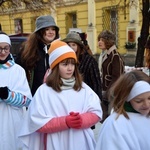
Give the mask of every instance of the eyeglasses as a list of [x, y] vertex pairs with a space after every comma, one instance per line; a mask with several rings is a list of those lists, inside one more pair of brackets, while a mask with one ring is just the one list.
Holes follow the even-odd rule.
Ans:
[[0, 53], [2, 53], [3, 49], [6, 53], [7, 52], [11, 49], [9, 48], [11, 47], [7, 46], [3, 48], [1, 46], [0, 48]]

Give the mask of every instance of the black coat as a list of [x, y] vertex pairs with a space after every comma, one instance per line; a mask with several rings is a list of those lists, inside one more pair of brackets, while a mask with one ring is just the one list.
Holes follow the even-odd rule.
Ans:
[[95, 58], [86, 52], [84, 54], [80, 55], [79, 60], [79, 70], [83, 77], [83, 81], [98, 95], [101, 100], [102, 100], [102, 88], [100, 74], [97, 61], [96, 62]]
[[32, 95], [34, 95], [38, 87], [43, 83], [43, 79], [47, 69], [49, 68], [48, 59], [48, 54], [46, 54], [46, 52], [44, 50], [45, 45], [41, 43], [39, 43], [39, 50], [38, 48], [37, 53], [40, 57], [40, 58], [36, 63], [36, 65], [33, 70], [29, 70], [26, 68], [21, 60], [21, 53], [17, 56], [15, 62], [20, 65], [25, 69], [28, 80], [31, 90]]

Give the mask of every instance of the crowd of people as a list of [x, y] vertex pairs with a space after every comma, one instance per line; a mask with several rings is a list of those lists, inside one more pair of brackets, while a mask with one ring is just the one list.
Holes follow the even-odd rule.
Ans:
[[[0, 149], [5, 150], [82, 150], [134, 150], [132, 149], [143, 150], [150, 149], [149, 138], [150, 110], [150, 80], [149, 76], [140, 70], [125, 71], [125, 64], [117, 49], [115, 34], [109, 30], [105, 30], [100, 33], [97, 38], [98, 47], [101, 49], [101, 52], [98, 63], [93, 56], [89, 46], [83, 34], [72, 32], [68, 33], [64, 39], [60, 39], [59, 32], [59, 27], [57, 26], [53, 17], [49, 15], [47, 16], [41, 16], [36, 19], [36, 29], [22, 45], [15, 61], [11, 53], [11, 42], [9, 36], [3, 32], [0, 33], [0, 109], [1, 113], [0, 138]], [[150, 38], [149, 36], [145, 46], [146, 50], [146, 68], [150, 66], [150, 59], [149, 55], [150, 45]], [[98, 122], [102, 123], [97, 141], [95, 139], [93, 130]]]

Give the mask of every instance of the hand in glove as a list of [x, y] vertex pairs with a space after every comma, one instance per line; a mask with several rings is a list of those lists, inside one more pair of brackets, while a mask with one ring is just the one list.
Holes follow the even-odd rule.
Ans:
[[3, 101], [3, 99], [7, 99], [8, 95], [8, 88], [6, 87], [0, 87], [0, 97]]
[[66, 116], [66, 123], [69, 128], [73, 128], [78, 129], [81, 127], [82, 123], [82, 119], [79, 113], [70, 112], [70, 115]]

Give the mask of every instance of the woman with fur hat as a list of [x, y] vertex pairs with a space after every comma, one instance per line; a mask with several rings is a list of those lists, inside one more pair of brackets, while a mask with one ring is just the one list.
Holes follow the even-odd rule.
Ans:
[[40, 86], [36, 92], [30, 106], [29, 107], [28, 112], [23, 121], [19, 135], [19, 137], [24, 144], [26, 150], [90, 150], [95, 150], [95, 141], [93, 132], [90, 127], [100, 121], [102, 116], [102, 112], [98, 97], [92, 89], [83, 82], [77, 67], [77, 60], [75, 52], [64, 42], [58, 40], [51, 43], [51, 46], [48, 52], [49, 54], [49, 63], [51, 72], [46, 79], [46, 83]]
[[17, 63], [23, 67], [25, 69], [29, 83], [31, 90], [33, 96], [39, 86], [43, 83], [43, 79], [46, 71], [49, 67], [48, 62], [48, 56], [47, 51], [50, 46], [51, 42], [59, 38], [59, 29], [55, 22], [53, 17], [49, 15], [47, 16], [41, 16], [36, 19], [36, 28], [34, 32], [29, 36], [27, 41], [24, 43], [25, 45], [22, 49], [20, 54], [16, 59], [16, 63]]
[[11, 46], [11, 42], [9, 36], [8, 36], [3, 32], [1, 32], [0, 35], [0, 121], [1, 119], [0, 128], [0, 150], [18, 150], [21, 148], [21, 144], [18, 139], [17, 134], [18, 127], [27, 107], [28, 107], [32, 98], [29, 86], [27, 81], [26, 76], [24, 69], [15, 63], [12, 56], [10, 52]]
[[150, 128], [150, 79], [148, 75], [147, 76], [144, 72], [137, 70], [135, 70], [121, 75], [118, 79], [110, 89], [110, 94], [109, 96], [111, 100], [112, 98], [112, 105], [113, 110], [109, 117], [105, 120], [100, 129], [99, 136], [97, 141], [97, 145], [95, 150], [149, 150], [150, 148], [150, 144], [149, 139], [150, 131], [149, 126]]
[[109, 89], [113, 83], [117, 80], [122, 73], [124, 73], [124, 62], [116, 48], [115, 43], [115, 38], [116, 40], [114, 33], [110, 31], [106, 30], [103, 30], [98, 36], [98, 45], [100, 49], [104, 52], [104, 54], [102, 58], [100, 66], [102, 75], [102, 94], [103, 96], [102, 101], [103, 115], [103, 119], [104, 121], [109, 114], [108, 105], [109, 105], [107, 93], [109, 92]]
[[75, 32], [72, 32], [68, 33], [65, 39], [62, 40], [67, 43], [76, 53], [79, 63], [78, 68], [83, 77], [83, 81], [89, 86], [90, 86], [93, 91], [99, 96], [100, 100], [102, 99], [102, 87], [101, 83], [100, 74], [98, 66], [98, 64], [94, 58], [94, 57], [89, 54], [86, 50], [83, 43], [82, 42], [79, 34]]

